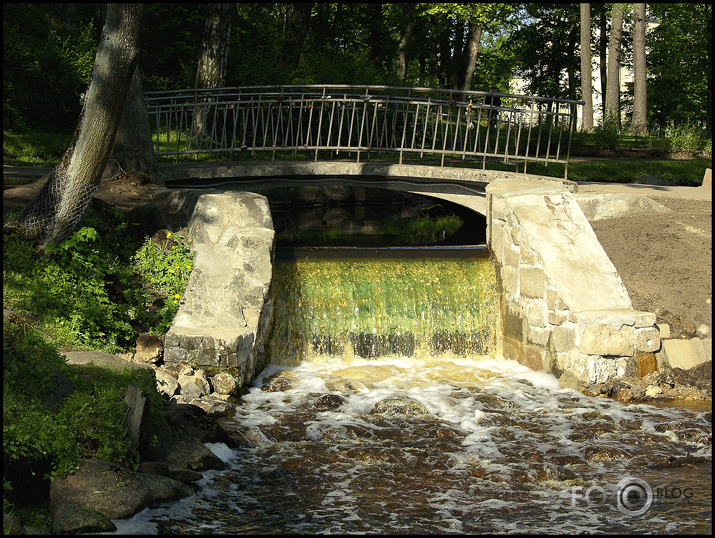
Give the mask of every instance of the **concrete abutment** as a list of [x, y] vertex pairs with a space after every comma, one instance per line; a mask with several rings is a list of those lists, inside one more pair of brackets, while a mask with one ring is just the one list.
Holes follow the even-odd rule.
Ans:
[[[487, 214], [487, 240], [499, 277], [502, 301], [503, 349], [505, 357], [515, 359], [531, 368], [552, 373], [565, 385], [582, 390], [618, 377], [649, 374], [658, 364], [651, 358], [662, 347], [654, 313], [636, 311], [616, 270], [597, 239], [582, 209], [585, 202], [574, 195], [575, 184], [568, 181], [503, 172], [466, 177], [463, 170], [456, 179], [467, 185], [486, 185], [486, 197], [435, 191], [434, 195]], [[271, 281], [275, 239], [268, 201], [262, 196], [248, 192], [215, 190], [194, 197], [195, 190], [185, 197], [194, 206], [188, 230], [193, 236], [194, 268], [174, 322], [165, 340], [165, 362], [171, 366], [185, 360], [197, 368], [226, 369], [235, 375], [240, 386], [247, 386], [264, 365], [263, 343], [272, 322]], [[383, 169], [362, 165], [361, 173], [385, 173], [385, 177], [405, 177], [423, 170]], [[316, 172], [314, 163], [299, 170], [301, 174]], [[410, 185], [406, 190], [431, 195], [427, 190]], [[322, 175], [350, 172], [332, 167]], [[286, 172], [271, 166], [269, 175]]]
[[574, 186], [571, 182], [516, 177], [496, 179], [487, 186], [487, 238], [500, 280], [503, 328], [503, 353], [506, 358], [514, 359], [533, 369], [546, 371], [558, 377], [563, 385], [582, 390], [620, 377], [650, 373], [645, 356], [661, 348], [655, 314], [634, 310], [627, 292], [615, 268], [603, 249], [573, 194]]

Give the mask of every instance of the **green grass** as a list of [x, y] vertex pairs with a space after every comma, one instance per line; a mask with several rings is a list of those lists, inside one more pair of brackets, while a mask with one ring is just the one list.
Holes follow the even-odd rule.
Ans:
[[[114, 352], [133, 350], [139, 332], [165, 333], [175, 314], [191, 268], [191, 257], [186, 240], [179, 231], [156, 246], [150, 239], [131, 239], [121, 214], [111, 208], [92, 204], [84, 215], [80, 229], [62, 243], [43, 250], [34, 249], [26, 242], [11, 234], [5, 235], [3, 243], [3, 306], [18, 313], [17, 319], [3, 322], [3, 513], [11, 512], [27, 523], [43, 514], [41, 504], [28, 511], [23, 504], [46, 500], [51, 479], [74, 471], [82, 458], [93, 456], [134, 466], [138, 463], [138, 454], [129, 452], [126, 439], [124, 394], [129, 384], [137, 385], [149, 397], [152, 422], [157, 423], [164, 414], [164, 401], [156, 392], [154, 374], [146, 368], [119, 372], [96, 366], [67, 365], [59, 350], [80, 349]], [[51, 409], [45, 402], [57, 385], [57, 375], [67, 377], [74, 391]]]
[[[660, 177], [680, 186], [698, 186], [702, 184], [703, 177], [706, 169], [712, 167], [712, 159], [694, 158], [679, 160], [621, 159], [582, 161], [577, 160], [569, 162], [568, 169], [568, 179], [574, 181], [589, 181], [600, 182], [629, 183], [641, 176], [648, 175]], [[556, 163], [545, 165], [541, 163], [528, 163], [526, 171], [530, 174], [560, 178], [564, 178], [565, 165]], [[515, 167], [511, 165], [498, 164], [498, 169], [514, 171]], [[519, 167], [519, 172], [523, 172], [523, 163]]]
[[3, 164], [22, 166], [37, 166], [50, 167], [54, 166], [67, 148], [71, 138], [71, 132], [61, 133], [37, 129], [32, 129], [21, 133], [4, 130], [3, 137]]

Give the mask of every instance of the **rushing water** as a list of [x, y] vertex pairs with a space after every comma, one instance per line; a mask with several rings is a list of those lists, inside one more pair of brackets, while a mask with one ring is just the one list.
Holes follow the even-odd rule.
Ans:
[[[222, 425], [242, 446], [233, 450], [220, 443], [208, 446], [231, 466], [228, 470], [206, 472], [195, 496], [147, 509], [130, 520], [116, 521], [119, 534], [353, 533], [709, 533], [711, 529], [711, 412], [643, 405], [624, 406], [613, 400], [588, 397], [560, 386], [555, 377], [498, 357], [498, 346], [483, 343], [484, 314], [492, 312], [493, 298], [489, 291], [475, 291], [488, 275], [483, 259], [383, 260], [378, 267], [364, 260], [323, 261], [290, 259], [277, 272], [276, 307], [294, 321], [279, 317], [283, 342], [270, 345], [286, 354], [285, 365], [272, 364], [256, 379], [234, 416]], [[397, 333], [411, 337], [391, 341]], [[402, 277], [412, 282], [406, 289]]]

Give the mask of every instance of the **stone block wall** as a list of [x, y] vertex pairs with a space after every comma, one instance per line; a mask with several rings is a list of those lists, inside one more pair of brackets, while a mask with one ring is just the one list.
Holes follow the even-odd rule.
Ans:
[[487, 189], [487, 241], [500, 278], [503, 328], [503, 352], [505, 357], [514, 359], [531, 368], [552, 373], [565, 385], [582, 390], [618, 377], [649, 374], [656, 363], [652, 356], [660, 347], [660, 336], [653, 313], [634, 311], [624, 286], [573, 196], [569, 182], [525, 179], [496, 179]]
[[204, 193], [198, 198], [188, 227], [194, 259], [193, 268], [173, 322], [164, 340], [164, 361], [169, 367], [185, 361], [195, 368], [230, 372], [236, 379], [240, 387], [246, 386], [265, 365], [266, 357], [264, 347], [272, 319], [272, 292], [271, 288], [275, 233], [267, 198], [256, 194], [242, 192]]

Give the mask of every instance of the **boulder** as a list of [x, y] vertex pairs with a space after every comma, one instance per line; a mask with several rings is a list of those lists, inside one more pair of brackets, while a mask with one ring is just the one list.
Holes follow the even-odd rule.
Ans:
[[179, 392], [180, 386], [176, 378], [164, 369], [160, 368], [155, 371], [157, 383], [157, 391], [165, 395], [170, 398]]
[[78, 505], [72, 502], [61, 502], [55, 508], [52, 515], [52, 534], [76, 534], [91, 533], [112, 532], [116, 531], [116, 527], [108, 517], [90, 508]]
[[136, 346], [133, 358], [133, 362], [155, 364], [161, 361], [163, 357], [163, 337], [146, 333], [141, 333], [136, 341]]
[[203, 478], [203, 474], [199, 472], [175, 465], [163, 462], [149, 461], [140, 464], [139, 468], [139, 472], [158, 475], [165, 476], [178, 480], [185, 483], [193, 483]]
[[238, 383], [235, 377], [229, 373], [224, 371], [225, 372], [220, 372], [211, 378], [211, 382], [214, 392], [221, 395], [235, 396], [239, 387]]
[[428, 415], [429, 411], [424, 405], [410, 398], [390, 397], [379, 401], [370, 412], [371, 414], [382, 413], [395, 416], [409, 416]]
[[76, 512], [72, 507], [62, 506], [68, 503], [82, 509], [90, 509], [110, 519], [121, 519], [130, 517], [155, 502], [175, 500], [192, 494], [192, 490], [186, 484], [169, 477], [134, 472], [122, 466], [97, 458], [93, 458], [83, 461], [75, 474], [62, 478], [57, 478], [50, 484], [50, 503], [53, 516], [53, 528], [62, 528], [65, 524], [61, 522], [67, 518], [76, 518]]

